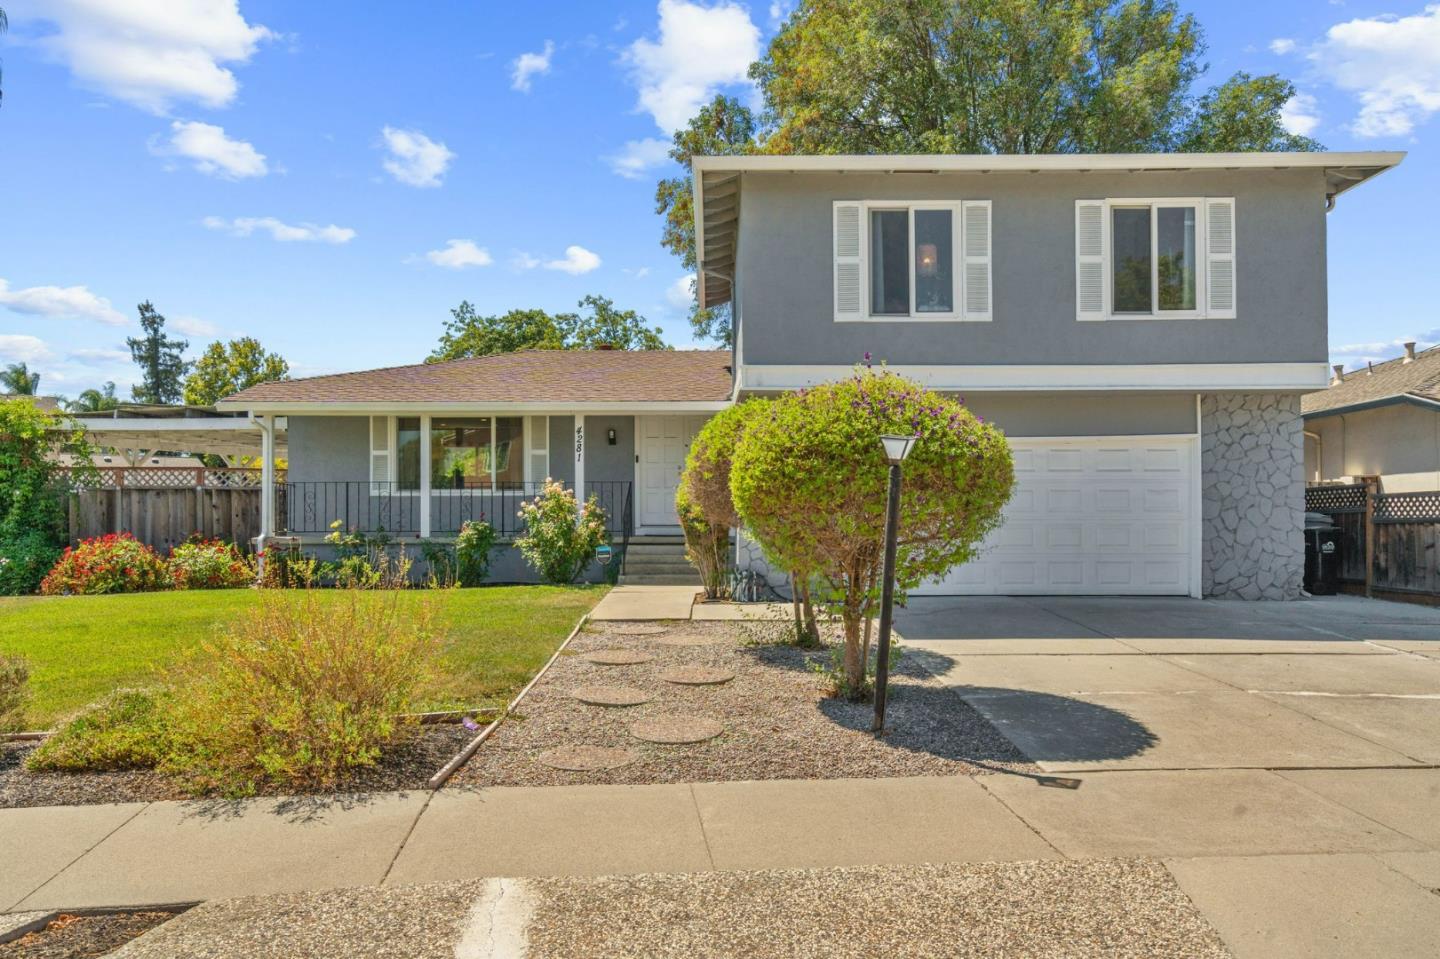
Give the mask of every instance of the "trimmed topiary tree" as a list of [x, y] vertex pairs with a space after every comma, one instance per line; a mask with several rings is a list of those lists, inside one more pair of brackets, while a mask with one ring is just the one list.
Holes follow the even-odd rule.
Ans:
[[836, 383], [784, 395], [768, 405], [768, 414], [749, 423], [734, 453], [730, 479], [734, 508], [768, 554], [787, 569], [808, 571], [828, 587], [829, 599], [844, 624], [843, 689], [851, 697], [866, 693], [868, 622], [878, 611], [889, 469], [878, 437], [888, 433], [920, 436], [905, 465], [898, 540], [896, 586], [902, 593], [971, 559], [982, 540], [998, 525], [1014, 484], [1010, 451], [1001, 431], [977, 418], [960, 403], [889, 372], [858, 369], [853, 376]]
[[686, 556], [699, 571], [708, 599], [718, 599], [724, 587], [728, 567], [727, 556], [730, 530], [741, 525], [730, 494], [731, 462], [735, 447], [744, 431], [746, 422], [764, 408], [765, 400], [750, 399], [725, 409], [706, 422], [692, 440], [676, 496], [676, 508], [686, 540]]

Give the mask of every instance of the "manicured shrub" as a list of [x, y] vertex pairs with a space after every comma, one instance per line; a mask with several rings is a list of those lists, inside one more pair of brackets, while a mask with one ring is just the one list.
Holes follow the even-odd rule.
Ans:
[[829, 602], [845, 626], [844, 683], [849, 696], [865, 694], [868, 625], [878, 609], [889, 469], [878, 438], [884, 434], [918, 435], [918, 441], [904, 465], [896, 580], [902, 592], [971, 559], [984, 537], [998, 525], [1014, 484], [1011, 456], [1003, 433], [974, 416], [962, 404], [889, 372], [861, 369], [843, 381], [785, 395], [771, 403], [766, 414], [749, 423], [734, 452], [730, 488], [740, 516], [770, 558], [784, 569], [807, 571], [825, 585]]
[[61, 550], [49, 533], [33, 530], [26, 530], [14, 534], [0, 535], [0, 595], [23, 595], [36, 592], [45, 576], [61, 556]]
[[464, 521], [454, 543], [458, 583], [463, 587], [480, 586], [488, 576], [491, 557], [497, 538], [494, 528], [485, 519]]
[[719, 599], [728, 589], [729, 557], [729, 531], [741, 525], [730, 491], [730, 471], [734, 450], [749, 420], [764, 410], [766, 401], [750, 399], [719, 412], [704, 424], [691, 442], [684, 472], [677, 488], [676, 505], [686, 543], [686, 556], [699, 572], [708, 598]]
[[166, 563], [148, 546], [139, 542], [128, 532], [83, 540], [77, 547], [65, 549], [60, 558], [41, 583], [41, 592], [46, 595], [88, 595], [153, 591], [167, 589], [173, 585]]
[[175, 588], [180, 589], [210, 589], [239, 588], [249, 586], [254, 579], [254, 572], [238, 549], [232, 544], [221, 541], [194, 538], [173, 548], [167, 563]]
[[353, 768], [373, 765], [402, 731], [398, 715], [410, 711], [414, 694], [431, 676], [439, 649], [434, 613], [429, 601], [400, 605], [398, 594], [356, 589], [339, 598], [310, 591], [265, 593], [256, 607], [179, 666], [168, 716], [170, 745], [160, 769], [181, 779], [197, 791], [244, 795], [267, 783], [306, 787], [333, 787]]
[[0, 733], [20, 731], [25, 724], [25, 707], [29, 697], [28, 688], [29, 671], [27, 662], [23, 657], [0, 655]]
[[144, 690], [118, 690], [99, 702], [88, 707], [66, 723], [26, 758], [26, 767], [38, 771], [84, 772], [153, 768], [163, 761], [168, 740], [162, 696]]
[[583, 514], [578, 516], [575, 494], [558, 482], [547, 479], [542, 494], [520, 506], [519, 516], [525, 523], [525, 532], [514, 542], [522, 555], [547, 583], [563, 585], [574, 582], [596, 555], [599, 546], [608, 541], [604, 512], [593, 493], [586, 503]]
[[709, 522], [690, 497], [690, 491], [683, 479], [677, 488], [675, 504], [685, 541], [685, 556], [700, 574], [706, 597], [712, 600], [721, 598], [728, 590], [729, 527]]

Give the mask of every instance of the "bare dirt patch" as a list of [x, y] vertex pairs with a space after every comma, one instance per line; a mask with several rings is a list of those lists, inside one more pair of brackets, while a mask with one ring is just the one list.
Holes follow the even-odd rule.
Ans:
[[[721, 622], [683, 622], [649, 635], [633, 635], [630, 623], [598, 623], [580, 635], [522, 701], [517, 710], [450, 782], [457, 786], [663, 783], [771, 779], [871, 778], [973, 774], [1002, 769], [1034, 770], [1025, 757], [980, 715], [922, 668], [919, 655], [903, 656], [892, 676], [887, 713], [888, 735], [878, 740], [869, 732], [873, 707], [829, 698], [815, 667], [829, 662], [829, 652], [774, 645], [747, 645], [743, 626]], [[698, 743], [669, 745], [641, 741], [630, 732], [635, 723], [678, 715], [709, 719], [723, 726], [723, 734]], [[584, 771], [554, 769], [538, 761], [544, 752], [574, 745], [632, 750], [639, 758], [619, 768]], [[652, 697], [644, 704], [620, 709], [589, 705], [574, 698], [575, 689], [602, 683], [632, 686]], [[653, 654], [653, 660], [629, 666], [596, 665], [585, 658], [591, 651], [621, 648]], [[718, 685], [689, 686], [666, 681], [663, 675], [676, 669], [734, 673], [734, 680]]]

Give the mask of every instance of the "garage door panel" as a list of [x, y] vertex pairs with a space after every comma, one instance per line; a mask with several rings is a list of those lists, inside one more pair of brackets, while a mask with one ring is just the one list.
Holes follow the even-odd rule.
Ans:
[[1196, 468], [1193, 442], [1181, 440], [1109, 438], [1067, 441], [1011, 440], [1017, 487], [1005, 511], [1005, 520], [982, 547], [976, 560], [915, 591], [922, 594], [1009, 593], [1054, 594], [1188, 594], [1191, 590], [1191, 542], [1196, 533], [1191, 501]]

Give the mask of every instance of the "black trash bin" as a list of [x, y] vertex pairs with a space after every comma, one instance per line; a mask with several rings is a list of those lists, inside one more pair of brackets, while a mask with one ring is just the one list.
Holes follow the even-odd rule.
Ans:
[[1307, 512], [1305, 516], [1305, 550], [1304, 589], [1312, 595], [1332, 595], [1337, 593], [1341, 558], [1340, 531], [1330, 516], [1321, 513]]

